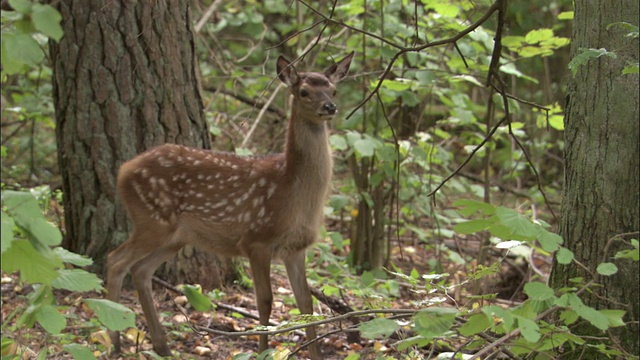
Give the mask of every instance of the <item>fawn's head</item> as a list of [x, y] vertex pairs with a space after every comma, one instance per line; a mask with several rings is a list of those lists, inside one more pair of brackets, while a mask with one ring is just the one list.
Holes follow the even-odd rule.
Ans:
[[304, 72], [298, 73], [293, 64], [282, 56], [277, 59], [277, 72], [280, 80], [287, 85], [294, 99], [294, 105], [299, 116], [303, 116], [305, 119], [314, 123], [318, 123], [331, 120], [337, 113], [337, 106], [334, 101], [336, 94], [336, 84], [345, 77], [347, 73], [354, 54], [353, 52], [343, 59], [330, 67], [324, 73], [310, 72]]

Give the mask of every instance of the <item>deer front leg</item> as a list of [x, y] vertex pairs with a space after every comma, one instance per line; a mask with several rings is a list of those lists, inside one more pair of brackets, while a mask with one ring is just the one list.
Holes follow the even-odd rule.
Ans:
[[[290, 283], [299, 309], [302, 314], [313, 314], [313, 304], [310, 290], [307, 282], [305, 262], [305, 251], [302, 250], [288, 256], [284, 261]], [[317, 342], [315, 342], [310, 345], [310, 353], [311, 359], [316, 360], [322, 359]], [[315, 327], [308, 327], [306, 330], [307, 340], [311, 340], [316, 338]]]
[[[260, 324], [264, 326], [268, 326], [272, 307], [272, 292], [270, 280], [270, 271], [271, 255], [270, 250], [264, 249], [260, 249], [263, 251], [257, 250], [253, 251], [249, 258], [250, 266], [252, 273], [256, 296], [257, 308], [258, 308]], [[259, 340], [259, 353], [267, 349], [268, 347], [267, 335], [260, 335]]]

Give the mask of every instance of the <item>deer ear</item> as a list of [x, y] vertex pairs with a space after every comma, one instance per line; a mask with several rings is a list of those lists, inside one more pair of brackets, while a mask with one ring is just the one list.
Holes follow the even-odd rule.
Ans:
[[277, 73], [280, 80], [288, 86], [291, 87], [297, 84], [300, 80], [297, 71], [292, 63], [282, 56], [277, 59]]
[[349, 67], [354, 56], [354, 52], [352, 52], [341, 60], [333, 65], [328, 69], [324, 73], [331, 82], [335, 84], [345, 78], [348, 72]]

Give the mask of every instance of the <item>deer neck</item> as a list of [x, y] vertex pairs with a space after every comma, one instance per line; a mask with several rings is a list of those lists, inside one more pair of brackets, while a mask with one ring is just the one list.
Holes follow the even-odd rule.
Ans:
[[314, 123], [305, 120], [297, 109], [294, 104], [289, 122], [285, 149], [286, 167], [286, 176], [302, 189], [315, 192], [320, 196], [324, 197], [328, 187], [331, 178], [332, 168], [332, 162], [328, 140], [328, 129], [326, 123]]

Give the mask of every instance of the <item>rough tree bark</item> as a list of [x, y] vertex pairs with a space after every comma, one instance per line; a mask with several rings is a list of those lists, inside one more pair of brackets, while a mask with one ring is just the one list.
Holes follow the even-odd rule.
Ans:
[[[627, 61], [638, 61], [638, 41], [625, 36], [629, 31], [619, 26], [607, 27], [611, 24], [623, 21], [638, 26], [639, 2], [635, 0], [600, 1], [576, 0], [572, 49], [573, 58], [580, 48], [603, 48], [618, 53], [616, 59], [605, 56], [591, 60], [579, 69], [575, 77], [569, 80], [565, 124], [565, 196], [563, 201], [560, 233], [578, 261], [594, 273], [597, 265], [605, 260], [616, 264], [620, 272], [612, 276], [597, 276], [595, 280], [604, 286], [595, 288], [592, 295], [585, 293], [584, 302], [595, 308], [620, 308], [627, 311], [624, 321], [631, 322], [627, 326], [613, 329], [612, 333], [622, 348], [638, 356], [639, 317], [638, 262], [612, 259], [618, 250], [626, 248], [629, 236], [614, 236], [636, 232], [640, 229], [639, 160], [639, 102], [638, 75], [620, 75]], [[573, 286], [568, 280], [576, 277], [593, 278], [590, 274], [575, 264], [565, 266], [554, 263], [551, 279], [553, 287]], [[600, 359], [599, 355], [581, 352], [590, 350], [585, 347], [563, 358]], [[601, 336], [605, 335], [588, 325], [574, 329], [579, 334]]]
[[[57, 3], [65, 34], [59, 43], [50, 43], [54, 75], [54, 99], [56, 111], [59, 166], [62, 174], [66, 233], [63, 245], [70, 250], [93, 257], [97, 271], [103, 274], [106, 257], [109, 251], [126, 239], [130, 225], [115, 190], [115, 181], [118, 169], [122, 163], [148, 148], [165, 143], [176, 143], [202, 148], [210, 148], [208, 128], [204, 117], [194, 39], [187, 1], [81, 1], [65, 0]], [[185, 249], [177, 258], [164, 267], [163, 273], [169, 281], [199, 283], [208, 288], [216, 286], [219, 261], [192, 249]]]

